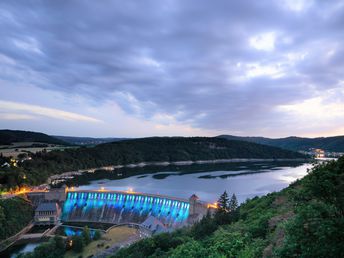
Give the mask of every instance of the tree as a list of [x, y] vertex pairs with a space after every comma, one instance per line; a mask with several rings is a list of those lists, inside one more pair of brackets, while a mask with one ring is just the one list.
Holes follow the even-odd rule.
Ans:
[[94, 234], [93, 239], [95, 240], [99, 240], [101, 238], [101, 234], [99, 230], [97, 229]]
[[169, 254], [168, 253], [168, 257], [174, 258], [181, 257], [189, 258], [196, 257], [209, 257], [209, 253], [208, 250], [203, 247], [199, 242], [192, 240], [189, 241], [179, 246], [176, 248], [171, 250]]
[[59, 235], [55, 235], [53, 239], [53, 241], [55, 245], [56, 249], [63, 250], [65, 250], [65, 243], [64, 239], [60, 236]]
[[196, 238], [194, 239], [203, 239], [208, 236], [209, 236], [216, 230], [218, 226], [216, 224], [214, 218], [213, 220], [210, 214], [210, 212], [208, 209], [207, 214], [207, 215], [203, 217], [200, 221], [194, 224], [191, 231], [193, 236]]
[[224, 192], [220, 197], [218, 200], [218, 210], [222, 212], [228, 212], [229, 210], [229, 199], [228, 195], [226, 191], [224, 191]]
[[229, 202], [229, 209], [231, 212], [235, 211], [238, 207], [238, 203], [237, 198], [235, 194], [233, 194]]
[[77, 253], [79, 253], [83, 251], [84, 246], [84, 242], [82, 237], [78, 236], [76, 236], [76, 235], [72, 237], [72, 250]]
[[88, 227], [89, 226], [85, 226], [82, 233], [82, 237], [85, 244], [86, 245], [87, 245], [91, 242], [91, 238], [90, 231]]
[[218, 207], [215, 214], [214, 218], [216, 222], [217, 225], [222, 225], [231, 223], [231, 218], [229, 206], [229, 198], [227, 192], [225, 191], [220, 197], [218, 200]]

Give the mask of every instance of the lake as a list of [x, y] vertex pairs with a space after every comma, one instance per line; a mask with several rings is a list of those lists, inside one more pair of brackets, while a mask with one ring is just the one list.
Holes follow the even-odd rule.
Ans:
[[75, 189], [84, 190], [94, 190], [103, 188], [106, 190], [127, 190], [131, 189], [137, 192], [166, 195], [184, 198], [189, 198], [192, 194], [196, 194], [202, 200], [210, 202], [216, 201], [221, 194], [226, 190], [230, 195], [235, 193], [240, 203], [249, 198], [265, 195], [271, 192], [278, 191], [286, 187], [294, 181], [303, 177], [307, 174], [307, 170], [313, 166], [309, 163], [291, 162], [246, 162], [244, 163], [209, 164], [181, 166], [150, 167], [118, 169], [112, 172], [104, 171], [100, 171], [93, 173], [88, 173], [82, 176], [76, 178], [70, 183], [73, 185], [80, 185]]
[[[239, 202], [243, 202], [248, 198], [265, 195], [271, 192], [278, 191], [286, 187], [294, 181], [303, 177], [307, 174], [307, 170], [313, 166], [309, 163], [293, 162], [246, 162], [244, 163], [202, 164], [179, 166], [153, 166], [130, 168], [124, 168], [111, 171], [98, 171], [94, 173], [86, 173], [73, 179], [67, 183], [74, 186], [79, 185], [75, 189], [84, 190], [95, 190], [103, 188], [106, 190], [127, 190], [131, 189], [137, 192], [168, 195], [183, 198], [188, 198], [194, 193], [199, 196], [201, 200], [209, 202], [215, 202], [225, 189], [229, 194], [236, 193]], [[16, 257], [19, 253], [31, 251], [36, 247], [38, 243], [31, 243], [13, 247], [5, 253], [3, 257]]]

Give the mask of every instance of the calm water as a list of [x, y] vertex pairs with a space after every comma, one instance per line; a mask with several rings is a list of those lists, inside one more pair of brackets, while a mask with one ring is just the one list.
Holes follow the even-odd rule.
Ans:
[[[221, 193], [225, 190], [230, 194], [235, 193], [240, 202], [255, 196], [261, 196], [271, 192], [280, 190], [286, 187], [297, 179], [301, 178], [307, 174], [307, 169], [313, 166], [307, 163], [263, 162], [259, 163], [243, 163], [216, 165], [210, 165], [176, 166], [156, 168], [133, 168], [128, 171], [103, 172], [88, 177], [88, 185], [83, 181], [78, 188], [83, 190], [90, 189], [98, 189], [102, 187], [109, 190], [125, 190], [132, 189], [137, 192], [168, 195], [184, 198], [188, 198], [194, 193], [199, 196], [201, 200], [212, 202], [216, 201]], [[127, 175], [134, 172], [140, 174], [115, 180], [119, 173]], [[98, 179], [93, 181], [92, 177]]]

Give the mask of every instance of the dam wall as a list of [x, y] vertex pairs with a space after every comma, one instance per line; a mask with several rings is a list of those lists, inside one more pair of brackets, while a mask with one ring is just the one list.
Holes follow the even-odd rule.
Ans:
[[149, 216], [153, 216], [163, 223], [166, 227], [178, 227], [183, 225], [188, 221], [190, 205], [189, 200], [164, 196], [130, 192], [110, 191], [83, 191], [68, 191], [66, 197], [63, 208], [61, 220], [65, 222], [79, 221], [111, 223], [115, 224], [128, 223], [141, 223], [146, 220]]

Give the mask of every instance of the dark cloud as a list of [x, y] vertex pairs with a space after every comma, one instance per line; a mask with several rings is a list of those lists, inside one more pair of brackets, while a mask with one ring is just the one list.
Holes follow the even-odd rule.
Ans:
[[[271, 131], [278, 130], [285, 126], [286, 121], [278, 106], [296, 104], [319, 95], [325, 91], [337, 89], [339, 81], [344, 80], [343, 68], [344, 6], [338, 1], [202, 1], [180, 0], [176, 1], [9, 1], [0, 3], [0, 34], [2, 41], [0, 45], [0, 67], [2, 80], [17, 82], [21, 81], [41, 87], [89, 97], [93, 105], [112, 98], [127, 112], [149, 119], [160, 113], [172, 115], [180, 122], [186, 122], [200, 128], [240, 132], [244, 134], [263, 134], [269, 124]], [[258, 45], [253, 48], [256, 39]]]

